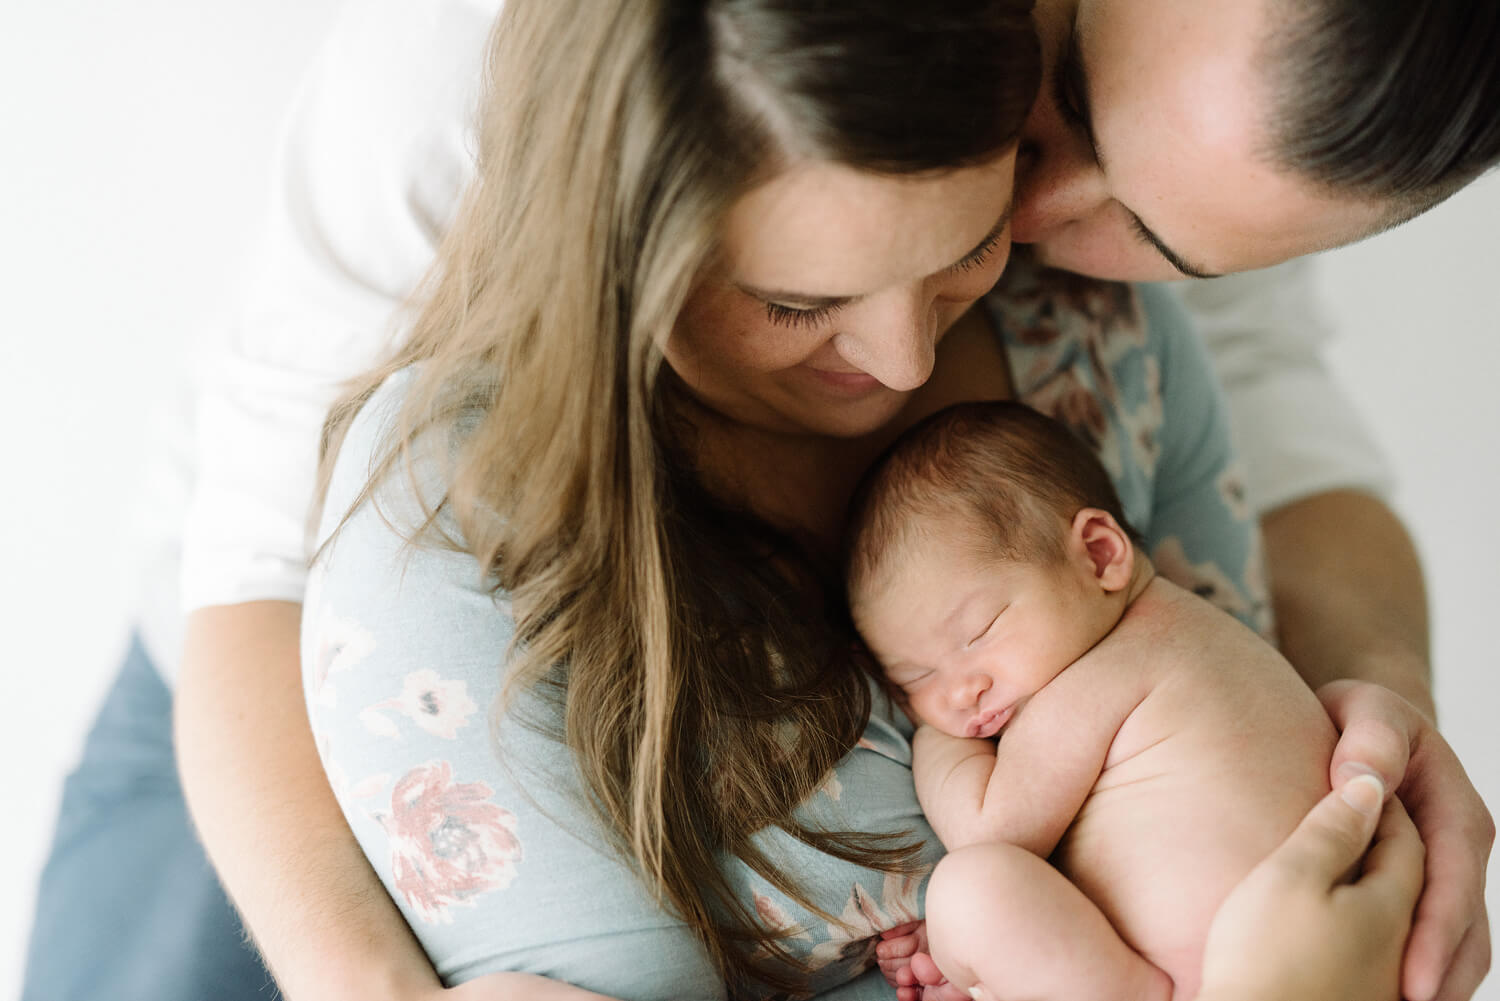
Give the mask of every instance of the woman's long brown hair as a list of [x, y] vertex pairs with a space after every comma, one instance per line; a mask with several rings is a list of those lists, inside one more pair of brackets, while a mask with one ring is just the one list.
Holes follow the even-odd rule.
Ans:
[[443, 506], [515, 615], [516, 642], [495, 657], [508, 689], [553, 690], [591, 804], [661, 903], [692, 926], [730, 983], [754, 980], [786, 992], [800, 989], [795, 962], [720, 872], [723, 853], [734, 855], [815, 913], [823, 914], [751, 837], [776, 826], [821, 851], [874, 868], [900, 870], [916, 846], [851, 832], [808, 829], [793, 814], [858, 740], [871, 710], [866, 678], [851, 662], [851, 637], [832, 612], [837, 582], [783, 534], [708, 493], [697, 479], [660, 350], [694, 282], [714, 254], [723, 216], [736, 199], [784, 164], [808, 158], [901, 175], [983, 163], [1013, 143], [1036, 91], [1040, 61], [1026, 0], [508, 0], [493, 36], [479, 135], [479, 171], [426, 286], [409, 337], [389, 363], [361, 378], [332, 413], [325, 436], [324, 479], [352, 417], [389, 374], [420, 362], [395, 435], [359, 501], [368, 501], [420, 443], [437, 439], [452, 465]]

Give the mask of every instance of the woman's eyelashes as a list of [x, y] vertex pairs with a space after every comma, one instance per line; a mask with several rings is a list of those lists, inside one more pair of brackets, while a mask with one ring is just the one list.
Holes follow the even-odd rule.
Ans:
[[[775, 325], [793, 328], [803, 328], [816, 326], [829, 318], [841, 308], [841, 303], [813, 308], [798, 308], [772, 302], [763, 302], [768, 320]], [[995, 251], [1006, 238], [1006, 227], [992, 234], [968, 255], [948, 268], [949, 273], [966, 273], [983, 267], [989, 263]]]
[[993, 233], [979, 246], [966, 257], [952, 266], [950, 270], [956, 272], [968, 272], [982, 267], [988, 263], [995, 250], [1003, 240], [1005, 233], [1005, 228]]
[[768, 320], [774, 324], [787, 327], [798, 328], [816, 326], [838, 310], [839, 306], [827, 306], [808, 309], [800, 309], [766, 301], [765, 306]]

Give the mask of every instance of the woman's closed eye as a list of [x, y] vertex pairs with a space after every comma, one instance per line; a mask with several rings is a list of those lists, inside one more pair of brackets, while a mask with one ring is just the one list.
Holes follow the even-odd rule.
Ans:
[[1006, 230], [1002, 229], [991, 234], [987, 239], [964, 258], [951, 266], [950, 271], [958, 273], [966, 272], [978, 269], [986, 265], [1003, 238]]
[[841, 307], [832, 305], [808, 309], [803, 309], [770, 302], [764, 303], [769, 321], [777, 325], [794, 328], [800, 328], [816, 326], [837, 311]]

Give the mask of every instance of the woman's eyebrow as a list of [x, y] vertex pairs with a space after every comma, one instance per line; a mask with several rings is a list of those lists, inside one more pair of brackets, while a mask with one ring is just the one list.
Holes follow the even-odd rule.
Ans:
[[[737, 281], [734, 285], [741, 291], [764, 302], [787, 303], [810, 309], [836, 308], [864, 299], [865, 295], [845, 296], [818, 296], [796, 291], [763, 289]], [[972, 249], [943, 270], [953, 270], [986, 250], [1003, 232], [1010, 223], [1015, 203], [1012, 195], [994, 226]]]

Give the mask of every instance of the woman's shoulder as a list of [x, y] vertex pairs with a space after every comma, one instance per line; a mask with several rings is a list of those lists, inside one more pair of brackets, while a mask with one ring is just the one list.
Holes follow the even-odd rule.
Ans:
[[[336, 443], [316, 536], [320, 546], [344, 523], [366, 504], [395, 509], [409, 516], [422, 509], [436, 508], [445, 492], [444, 476], [432, 461], [414, 462], [402, 470], [403, 411], [415, 385], [420, 366], [412, 366], [395, 371], [384, 379], [359, 406]], [[404, 454], [413, 458], [425, 454], [425, 450], [412, 450]]]
[[418, 370], [406, 368], [389, 376], [376, 388], [350, 420], [333, 467], [320, 521], [305, 603], [305, 618], [359, 621], [361, 628], [386, 637], [384, 647], [409, 651], [433, 647], [436, 630], [449, 630], [456, 647], [467, 649], [473, 639], [486, 651], [490, 640], [509, 631], [508, 608], [468, 549], [446, 507], [449, 435], [442, 430], [413, 437], [403, 409], [417, 387]]

